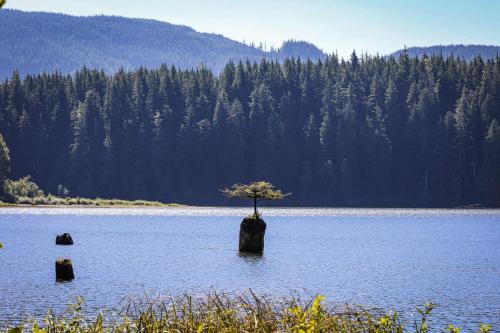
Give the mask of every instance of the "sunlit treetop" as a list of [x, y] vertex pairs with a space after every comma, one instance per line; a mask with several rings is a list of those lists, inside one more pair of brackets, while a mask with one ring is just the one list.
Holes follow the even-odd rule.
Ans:
[[249, 184], [235, 184], [221, 191], [228, 197], [247, 198], [261, 200], [280, 200], [291, 193], [283, 194], [281, 190], [275, 188], [275, 186], [268, 182], [262, 181], [257, 182], [253, 182]]
[[275, 186], [268, 182], [262, 181], [257, 182], [253, 182], [249, 184], [235, 184], [229, 187], [222, 190], [222, 192], [225, 196], [233, 198], [246, 198], [254, 200], [254, 215], [258, 216], [259, 214], [257, 210], [257, 200], [280, 200], [289, 195], [291, 193], [283, 194], [281, 190], [275, 188]]

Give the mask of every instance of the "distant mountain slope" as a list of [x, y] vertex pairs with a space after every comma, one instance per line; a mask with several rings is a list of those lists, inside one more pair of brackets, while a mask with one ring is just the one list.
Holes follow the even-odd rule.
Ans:
[[69, 74], [84, 65], [112, 72], [122, 67], [129, 69], [143, 66], [155, 68], [164, 63], [184, 68], [195, 68], [202, 63], [217, 72], [230, 60], [259, 60], [263, 57], [281, 59], [287, 57], [322, 58], [327, 55], [310, 43], [290, 41], [285, 43], [282, 48], [269, 52], [226, 38], [221, 35], [198, 32], [188, 27], [152, 20], [138, 19], [110, 16], [79, 17], [60, 14], [37, 12], [27, 12], [5, 9], [0, 11], [1, 32], [0, 37], [0, 77], [3, 78], [11, 74], [14, 69], [18, 69], [22, 74], [57, 70]]
[[[456, 45], [439, 45], [424, 47], [413, 47], [407, 48], [407, 53], [411, 56], [415, 56], [422, 57], [423, 55], [442, 54], [446, 57], [452, 54], [456, 57], [462, 58], [469, 61], [478, 55], [485, 59], [489, 59], [494, 58], [498, 55], [500, 55], [500, 46], [484, 45], [473, 45], [475, 44], [467, 45], [458, 44]], [[399, 50], [391, 54], [397, 56], [404, 50]]]
[[297, 41], [291, 40], [283, 43], [283, 45], [278, 50], [269, 52], [266, 55], [267, 58], [272, 58], [277, 59], [281, 61], [287, 58], [298, 58], [307, 59], [307, 58], [316, 60], [325, 58], [327, 55], [313, 44], [303, 41]]

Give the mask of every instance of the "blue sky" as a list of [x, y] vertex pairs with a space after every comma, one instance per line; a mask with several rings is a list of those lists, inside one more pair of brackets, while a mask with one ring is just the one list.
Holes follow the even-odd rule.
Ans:
[[215, 32], [236, 40], [256, 43], [265, 42], [267, 46], [280, 46], [284, 40], [295, 39], [310, 41], [329, 53], [336, 52], [345, 57], [349, 55], [353, 49], [362, 52], [385, 54], [405, 46], [422, 46], [438, 44], [469, 43], [500, 45], [500, 0], [428, 0], [398, 1], [380, 0], [376, 1], [360, 0], [343, 1], [329, 0], [193, 0], [7, 0], [7, 8], [68, 13], [75, 15], [91, 15], [102, 14], [149, 18], [190, 26], [201, 32]]

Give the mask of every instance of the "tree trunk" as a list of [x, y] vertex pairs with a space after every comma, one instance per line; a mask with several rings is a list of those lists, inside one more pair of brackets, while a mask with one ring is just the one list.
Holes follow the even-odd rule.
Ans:
[[239, 243], [239, 252], [256, 253], [262, 253], [264, 248], [264, 239], [266, 227], [266, 223], [260, 218], [246, 217], [242, 222], [240, 226]]
[[61, 258], [56, 260], [55, 264], [56, 276], [56, 280], [59, 281], [66, 281], [74, 279], [74, 274], [71, 260], [69, 259], [65, 259]]

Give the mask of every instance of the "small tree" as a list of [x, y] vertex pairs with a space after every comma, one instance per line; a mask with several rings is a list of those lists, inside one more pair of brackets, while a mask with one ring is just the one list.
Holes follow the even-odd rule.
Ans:
[[257, 208], [257, 200], [280, 200], [287, 196], [291, 193], [283, 194], [280, 190], [276, 189], [271, 183], [263, 181], [253, 182], [249, 184], [235, 184], [221, 191], [225, 196], [233, 198], [246, 198], [253, 199], [254, 205], [254, 216], [258, 218], [259, 214]]
[[10, 171], [10, 163], [9, 150], [4, 140], [2, 135], [0, 133], [0, 198], [3, 199], [5, 188], [6, 182], [8, 178]]

